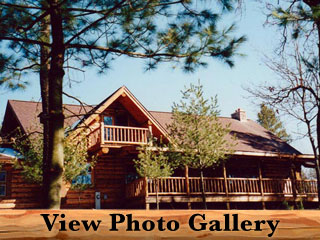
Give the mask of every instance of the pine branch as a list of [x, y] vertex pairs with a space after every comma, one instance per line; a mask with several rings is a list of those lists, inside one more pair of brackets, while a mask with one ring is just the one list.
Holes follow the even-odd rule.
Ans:
[[16, 42], [22, 42], [26, 43], [39, 45], [42, 46], [46, 46], [51, 47], [51, 44], [44, 42], [36, 40], [24, 38], [11, 37], [5, 36], [0, 36], [0, 40], [6, 40]]

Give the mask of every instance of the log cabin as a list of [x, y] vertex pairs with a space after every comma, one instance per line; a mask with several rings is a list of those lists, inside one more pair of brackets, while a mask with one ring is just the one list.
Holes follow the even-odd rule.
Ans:
[[[134, 166], [133, 159], [137, 159], [138, 147], [143, 144], [147, 144], [150, 137], [170, 142], [167, 127], [172, 121], [171, 112], [148, 111], [124, 85], [99, 104], [95, 106], [72, 105], [68, 104], [64, 105], [65, 124], [75, 131], [79, 131], [84, 126], [89, 130], [87, 135], [89, 154], [98, 154], [98, 159], [94, 167], [89, 168], [84, 181], [92, 187], [82, 190], [62, 189], [62, 208], [87, 208], [120, 209], [136, 208], [149, 209], [155, 207], [156, 199], [155, 183], [151, 179], [139, 177]], [[317, 200], [317, 180], [302, 179], [301, 172], [302, 167], [314, 168], [313, 156], [303, 154], [262, 127], [253, 120], [247, 119], [245, 111], [238, 109], [229, 117], [218, 117], [222, 124], [230, 124], [231, 131], [229, 138], [235, 134], [237, 138], [234, 152], [227, 161], [218, 167], [205, 169], [204, 174], [204, 184], [208, 207], [212, 209], [282, 209], [285, 203], [293, 204], [299, 202], [303, 202], [305, 206], [313, 207]], [[10, 136], [18, 127], [27, 134], [33, 131], [41, 131], [41, 124], [39, 118], [41, 114], [41, 102], [9, 100], [7, 105], [2, 127], [1, 134], [3, 141], [0, 152], [0, 162], [2, 166], [0, 173], [0, 208], [41, 208], [41, 190], [40, 186], [26, 182], [21, 175], [20, 171], [12, 166], [12, 161], [17, 157], [10, 144]], [[173, 176], [160, 179], [158, 194], [161, 208], [172, 209], [194, 209], [201, 208], [201, 199], [199, 170], [186, 167], [175, 170]]]

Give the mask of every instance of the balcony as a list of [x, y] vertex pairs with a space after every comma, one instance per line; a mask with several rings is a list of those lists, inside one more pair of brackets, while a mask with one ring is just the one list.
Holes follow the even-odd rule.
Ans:
[[148, 140], [149, 133], [149, 129], [147, 128], [130, 127], [124, 126], [102, 125], [102, 127], [94, 129], [89, 133], [88, 137], [88, 141], [89, 149], [92, 149], [97, 147], [106, 146], [117, 146], [132, 145], [136, 145], [147, 144]]
[[[302, 200], [307, 201], [317, 201], [317, 180], [298, 180], [265, 178], [236, 178], [210, 177], [204, 177], [204, 187], [207, 198], [207, 202], [240, 202], [285, 201], [283, 200], [292, 201]], [[200, 177], [168, 177], [166, 178], [159, 178], [158, 185], [158, 193], [160, 202], [198, 202], [202, 201], [200, 183]], [[156, 181], [151, 179], [143, 178], [139, 178], [127, 185], [126, 190], [126, 197], [129, 199], [141, 199], [148, 203], [155, 203], [156, 189]]]

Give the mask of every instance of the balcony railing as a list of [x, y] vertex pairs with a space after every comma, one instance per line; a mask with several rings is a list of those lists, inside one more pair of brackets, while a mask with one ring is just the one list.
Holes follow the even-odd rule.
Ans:
[[130, 127], [122, 126], [104, 125], [103, 127], [99, 128], [97, 128], [91, 131], [88, 136], [89, 142], [89, 148], [100, 144], [146, 144], [148, 141], [149, 129], [147, 128]]
[[[261, 180], [258, 178], [228, 178], [224, 179], [223, 177], [204, 177], [204, 187], [206, 194], [215, 195], [266, 195], [291, 196], [295, 195], [299, 196], [304, 195], [311, 195], [316, 196], [317, 192], [317, 180], [298, 180], [294, 181], [294, 189], [293, 186], [293, 181], [290, 179], [282, 179], [262, 178]], [[169, 195], [188, 195], [192, 196], [201, 194], [201, 182], [199, 177], [191, 177], [187, 178], [183, 177], [167, 177], [167, 178], [158, 178], [158, 193], [160, 196]], [[133, 197], [149, 196], [156, 195], [156, 182], [154, 179], [140, 178], [127, 185], [126, 195], [128, 198]]]
[[148, 129], [148, 128], [129, 127], [117, 126], [104, 126], [104, 132], [103, 137], [104, 143], [121, 143], [136, 144], [147, 143]]

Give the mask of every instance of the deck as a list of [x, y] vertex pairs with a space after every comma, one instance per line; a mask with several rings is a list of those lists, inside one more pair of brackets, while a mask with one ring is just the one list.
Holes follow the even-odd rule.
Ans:
[[[314, 202], [318, 200], [317, 195], [317, 180], [300, 180], [263, 178], [234, 178], [212, 177], [204, 177], [204, 185], [207, 202], [257, 202], [280, 201], [309, 201]], [[158, 182], [158, 191], [159, 201], [168, 203], [173, 202], [202, 202], [201, 196], [200, 177], [168, 177], [166, 178], [160, 178]], [[144, 178], [139, 178], [127, 185], [126, 192], [127, 199], [138, 202], [148, 204], [156, 202], [156, 180]]]
[[102, 125], [100, 128], [96, 128], [89, 133], [88, 138], [89, 149], [100, 148], [104, 146], [110, 147], [114, 146], [135, 145], [147, 144], [149, 135], [149, 128], [132, 127], [122, 126], [106, 125]]

